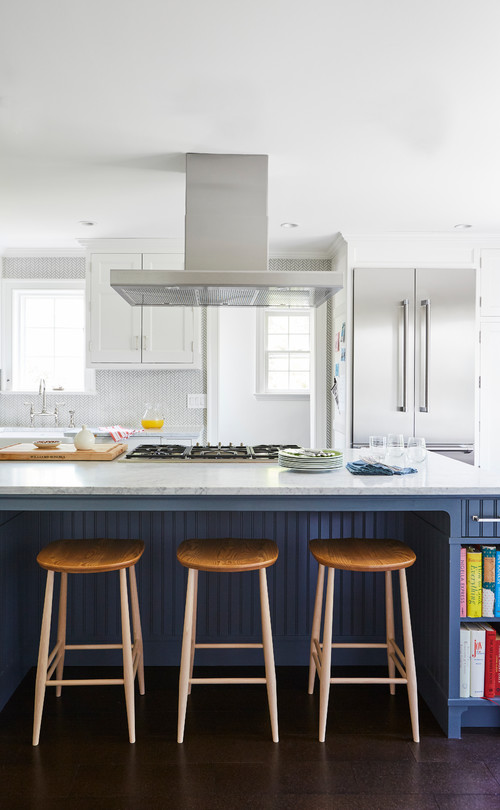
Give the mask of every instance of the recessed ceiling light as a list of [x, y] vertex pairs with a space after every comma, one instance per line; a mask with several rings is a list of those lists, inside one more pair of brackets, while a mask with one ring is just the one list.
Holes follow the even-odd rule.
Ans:
[[298, 223], [286, 222], [282, 223], [281, 222], [281, 227], [284, 228], [289, 228], [289, 229], [298, 227]]
[[95, 223], [91, 221], [79, 221], [78, 225], [79, 224], [83, 226], [90, 227], [94, 226]]
[[454, 225], [454, 229], [460, 230], [464, 230], [473, 227], [469, 224], [464, 223], [461, 223]]

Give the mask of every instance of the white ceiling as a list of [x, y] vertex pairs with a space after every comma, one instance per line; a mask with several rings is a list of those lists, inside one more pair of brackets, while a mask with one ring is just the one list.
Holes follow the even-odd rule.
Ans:
[[[272, 251], [326, 251], [336, 232], [452, 232], [456, 223], [471, 223], [474, 233], [500, 233], [499, 185], [500, 171], [500, 3], [496, 0], [211, 0], [87, 0], [79, 4], [65, 0], [0, 0], [0, 247], [76, 247], [78, 237], [182, 237], [184, 213], [184, 156], [187, 151], [269, 154], [269, 191], [270, 247]], [[294, 231], [279, 228], [285, 220], [301, 224]], [[79, 220], [95, 221], [93, 229], [80, 226]]]

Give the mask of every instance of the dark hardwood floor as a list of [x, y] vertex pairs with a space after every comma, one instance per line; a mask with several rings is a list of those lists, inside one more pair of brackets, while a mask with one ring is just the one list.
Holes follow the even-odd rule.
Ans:
[[[453, 809], [500, 808], [500, 731], [468, 731], [461, 740], [447, 740], [425, 705], [421, 704], [421, 744], [412, 743], [406, 691], [400, 686], [392, 699], [387, 686], [332, 686], [326, 744], [317, 742], [318, 697], [306, 695], [307, 673], [304, 668], [278, 668], [280, 743], [271, 742], [265, 686], [194, 686], [188, 706], [185, 744], [176, 744], [177, 668], [147, 668], [145, 697], [136, 697], [137, 744], [128, 743], [122, 687], [66, 687], [58, 700], [53, 689], [47, 691], [40, 746], [31, 747], [31, 733], [34, 673], [28, 675], [0, 715], [0, 808], [65, 810], [153, 808], [194, 808], [204, 810], [243, 808], [282, 810], [336, 810]], [[72, 671], [81, 678], [84, 669]]]

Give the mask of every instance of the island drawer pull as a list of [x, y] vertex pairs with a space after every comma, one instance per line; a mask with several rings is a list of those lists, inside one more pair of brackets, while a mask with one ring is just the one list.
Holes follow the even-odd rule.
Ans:
[[485, 522], [500, 523], [500, 517], [486, 518], [481, 518], [477, 515], [473, 515], [471, 520], [478, 522]]

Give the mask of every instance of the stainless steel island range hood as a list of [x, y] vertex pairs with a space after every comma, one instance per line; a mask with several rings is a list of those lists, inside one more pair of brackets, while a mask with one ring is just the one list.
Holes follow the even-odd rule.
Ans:
[[230, 155], [186, 154], [186, 169], [185, 270], [131, 270], [111, 269], [110, 285], [131, 305], [166, 306], [262, 306], [317, 307], [334, 295], [342, 286], [342, 273], [326, 271], [285, 272], [268, 270], [267, 199], [268, 156], [263, 155]]

